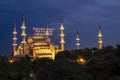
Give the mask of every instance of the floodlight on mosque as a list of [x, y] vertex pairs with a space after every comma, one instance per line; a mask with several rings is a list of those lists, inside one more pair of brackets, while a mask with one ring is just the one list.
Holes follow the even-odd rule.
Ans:
[[53, 32], [55, 29], [53, 28], [42, 28], [34, 27], [33, 30], [34, 30], [36, 35], [40, 35], [45, 36], [47, 33], [47, 36], [51, 36]]

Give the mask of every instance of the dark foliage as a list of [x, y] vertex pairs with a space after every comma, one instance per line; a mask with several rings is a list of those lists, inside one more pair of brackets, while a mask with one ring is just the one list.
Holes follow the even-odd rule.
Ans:
[[[23, 58], [21, 58], [21, 60], [17, 62], [11, 63], [8, 62], [8, 56], [0, 56], [0, 80], [120, 80], [120, 44], [118, 44], [115, 48], [111, 46], [107, 46], [100, 50], [96, 48], [95, 47], [90, 49], [88, 48], [83, 49], [79, 50], [73, 50], [60, 52], [56, 55], [56, 59], [54, 61], [47, 58], [39, 59], [37, 59], [33, 61], [31, 61], [29, 56], [27, 56]], [[85, 63], [85, 64], [78, 62], [79, 57], [80, 58], [84, 58], [86, 60]]]

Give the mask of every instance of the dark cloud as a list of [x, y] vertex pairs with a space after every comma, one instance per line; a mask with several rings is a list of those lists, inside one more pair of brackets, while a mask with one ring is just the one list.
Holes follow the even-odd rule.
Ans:
[[[102, 26], [102, 30], [103, 34], [104, 45], [114, 45], [118, 43], [119, 43], [120, 38], [119, 37], [120, 22], [119, 24], [120, 18], [120, 0], [11, 0], [0, 0], [0, 28], [1, 26], [0, 32], [0, 36], [3, 38], [0, 40], [0, 44], [3, 45], [0, 49], [0, 53], [8, 53], [12, 51], [12, 37], [13, 25], [15, 21], [16, 21], [18, 33], [19, 33], [18, 37], [20, 38], [20, 34], [21, 30], [20, 28], [21, 24], [21, 20], [23, 13], [24, 15], [26, 20], [26, 24], [28, 31], [27, 32], [29, 35], [31, 31], [33, 26], [37, 26], [39, 27], [41, 26], [43, 27], [47, 24], [45, 23], [49, 23], [49, 26], [52, 27], [56, 28], [56, 32], [54, 33], [59, 33], [59, 19], [62, 17], [64, 20], [65, 29], [66, 37], [65, 36], [66, 42], [66, 49], [75, 49], [75, 41], [76, 31], [79, 30], [79, 32], [81, 40], [81, 46], [82, 48], [87, 47], [97, 47], [97, 29], [99, 22]], [[59, 37], [59, 35], [53, 37], [53, 41], [55, 37]], [[60, 41], [54, 41], [57, 43]]]

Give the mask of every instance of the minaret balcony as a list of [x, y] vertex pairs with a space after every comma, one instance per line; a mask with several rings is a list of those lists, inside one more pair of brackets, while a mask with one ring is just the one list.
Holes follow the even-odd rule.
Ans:
[[17, 44], [13, 44], [13, 46], [17, 46]]
[[26, 26], [22, 26], [21, 29], [26, 29]]
[[81, 45], [79, 44], [81, 43], [76, 43], [77, 46]]
[[62, 37], [66, 36], [64, 34], [60, 34], [61, 38]]
[[17, 38], [13, 38], [13, 40], [17, 40]]
[[77, 38], [76, 38], [77, 41], [81, 39]]
[[21, 36], [26, 36], [26, 34], [21, 34]]
[[18, 33], [14, 31], [13, 34], [17, 34]]
[[65, 43], [65, 41], [63, 40], [61, 41], [59, 42], [61, 43]]
[[103, 41], [98, 41], [98, 43], [103, 43]]
[[98, 34], [98, 37], [102, 37], [102, 35], [100, 34]]
[[25, 44], [26, 44], [26, 41], [23, 41], [20, 43]]

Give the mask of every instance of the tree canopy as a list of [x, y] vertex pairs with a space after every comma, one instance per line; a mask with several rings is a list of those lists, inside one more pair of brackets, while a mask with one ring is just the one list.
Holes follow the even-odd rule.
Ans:
[[6, 56], [0, 56], [0, 80], [120, 80], [120, 44], [119, 44], [114, 47], [110, 46], [102, 47], [104, 48], [100, 50], [96, 48], [95, 47], [90, 49], [88, 48], [86, 48], [78, 50], [71, 50], [59, 52], [56, 56], [55, 60], [53, 60], [46, 58], [37, 59], [33, 61], [31, 61], [29, 56], [27, 56], [18, 61], [12, 63], [8, 62], [9, 57], [5, 55]]

